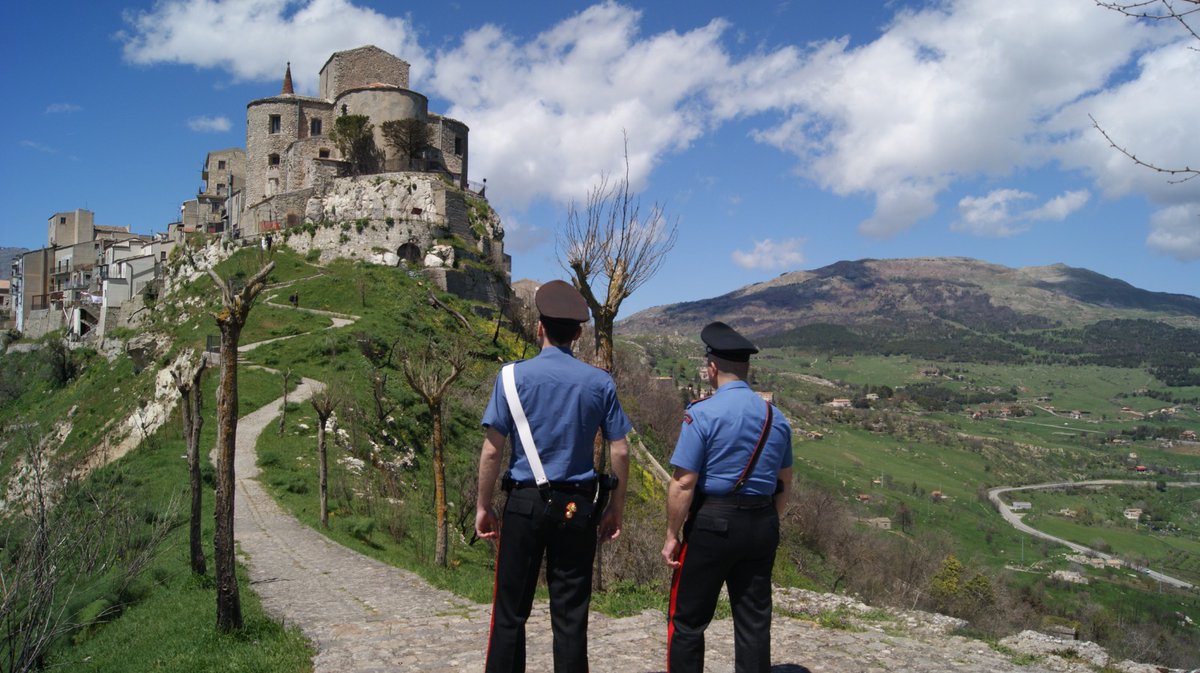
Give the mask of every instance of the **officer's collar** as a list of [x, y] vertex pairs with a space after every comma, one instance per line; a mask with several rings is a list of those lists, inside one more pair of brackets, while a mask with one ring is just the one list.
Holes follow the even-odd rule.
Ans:
[[723, 390], [729, 389], [740, 388], [749, 388], [749, 385], [743, 380], [735, 380], [722, 385], [714, 392], [719, 392]]
[[550, 345], [543, 347], [541, 354], [549, 354], [553, 355], [553, 351], [557, 351], [568, 356], [573, 357], [573, 352], [569, 346], [559, 346]]

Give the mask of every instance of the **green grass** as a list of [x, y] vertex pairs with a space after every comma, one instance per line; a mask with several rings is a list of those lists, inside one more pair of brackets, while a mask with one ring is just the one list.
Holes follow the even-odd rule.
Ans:
[[[123, 593], [130, 600], [115, 617], [74, 633], [57, 644], [50, 658], [50, 665], [74, 671], [111, 672], [135, 670], [239, 671], [273, 673], [301, 673], [311, 670], [312, 649], [298, 630], [283, 627], [264, 613], [243, 572], [238, 572], [245, 628], [234, 634], [217, 633], [212, 558], [213, 495], [210, 482], [205, 490], [202, 526], [208, 560], [208, 576], [193, 577], [188, 564], [188, 534], [182, 502], [186, 502], [187, 472], [180, 423], [176, 415], [156, 435], [123, 458], [91, 474], [85, 487], [97, 488], [142, 512], [171, 513], [175, 524], [134, 586], [137, 590]], [[244, 414], [278, 395], [279, 382], [265, 372], [244, 369], [240, 374], [239, 403]], [[205, 423], [201, 447], [210, 447], [215, 443], [214, 394], [216, 377], [210, 375], [205, 382]], [[76, 601], [104, 588], [103, 576], [83, 577], [76, 587]]]

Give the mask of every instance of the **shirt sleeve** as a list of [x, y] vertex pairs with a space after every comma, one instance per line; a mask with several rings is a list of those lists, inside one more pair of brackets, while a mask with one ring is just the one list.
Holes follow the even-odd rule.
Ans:
[[689, 415], [683, 422], [679, 438], [670, 461], [672, 466], [699, 473], [704, 465], [704, 442], [696, 423]]
[[605, 390], [606, 406], [605, 419], [602, 431], [605, 439], [609, 441], [617, 440], [625, 437], [632, 428], [632, 424], [624, 412], [617, 395], [615, 387], [610, 380]]
[[793, 463], [793, 457], [792, 434], [791, 429], [789, 424], [785, 423], [782, 428], [786, 444], [780, 468], [782, 469], [791, 467]]
[[492, 394], [481, 422], [482, 427], [491, 427], [507, 438], [512, 434], [513, 421], [504, 391], [501, 376], [497, 375], [494, 385]]

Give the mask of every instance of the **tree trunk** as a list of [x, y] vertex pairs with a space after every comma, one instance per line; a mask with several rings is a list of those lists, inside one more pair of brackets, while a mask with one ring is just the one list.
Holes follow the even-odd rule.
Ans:
[[319, 516], [322, 527], [327, 529], [329, 527], [328, 518], [327, 477], [326, 424], [328, 416], [319, 417], [319, 423], [317, 439], [318, 443], [318, 472], [319, 494]]
[[[193, 574], [205, 575], [207, 569], [203, 547], [201, 522], [202, 510], [202, 481], [200, 459], [200, 439], [203, 422], [201, 381], [203, 372], [203, 364], [196, 369], [185, 399], [185, 416], [190, 411], [191, 419], [184, 419], [187, 430], [187, 456], [191, 497], [189, 536], [191, 567]], [[191, 398], [191, 404], [186, 403], [187, 398]]]
[[447, 506], [443, 441], [443, 418], [441, 401], [438, 400], [430, 404], [433, 418], [433, 437], [435, 484], [436, 535], [435, 550], [435, 564], [444, 568], [447, 564], [448, 538], [447, 521]]
[[217, 591], [217, 625], [222, 632], [240, 629], [243, 624], [236, 573], [234, 534], [234, 506], [235, 480], [234, 463], [237, 425], [238, 421], [237, 360], [241, 326], [232, 321], [219, 323], [221, 330], [221, 365], [222, 369], [217, 402], [217, 449], [218, 459], [216, 472], [214, 550]]

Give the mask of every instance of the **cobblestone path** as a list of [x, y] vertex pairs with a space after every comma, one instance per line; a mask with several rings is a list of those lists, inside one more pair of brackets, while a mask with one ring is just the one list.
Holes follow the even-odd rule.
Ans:
[[[284, 512], [256, 479], [255, 446], [259, 435], [281, 411], [282, 398], [242, 418], [238, 426], [236, 461], [236, 535], [254, 589], [268, 612], [285, 623], [298, 626], [317, 646], [314, 668], [319, 673], [445, 672], [482, 671], [491, 608], [431, 587], [417, 575], [370, 559], [331, 541]], [[982, 642], [947, 635], [921, 621], [894, 619], [857, 622], [862, 630], [829, 629], [779, 613], [811, 612], [824, 595], [779, 589], [773, 636], [774, 673], [886, 673], [1095, 671], [1078, 661], [1047, 655], [1031, 666], [1020, 666]], [[613, 618], [593, 613], [590, 632], [591, 667], [595, 672], [643, 673], [663, 671], [665, 664], [665, 618], [653, 610], [631, 617]], [[537, 603], [528, 627], [528, 671], [552, 671], [550, 627], [546, 603]], [[721, 673], [732, 671], [732, 629], [729, 620], [717, 621], [709, 628], [707, 671]], [[319, 384], [306, 378], [288, 400], [303, 403]]]

